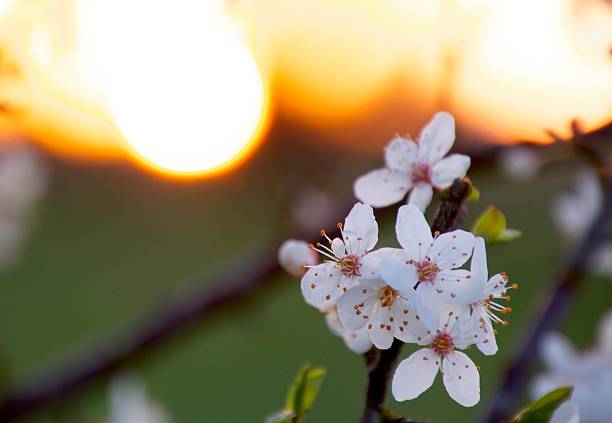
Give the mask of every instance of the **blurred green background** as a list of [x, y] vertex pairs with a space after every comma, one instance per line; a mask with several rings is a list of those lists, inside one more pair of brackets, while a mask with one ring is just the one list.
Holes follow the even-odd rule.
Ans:
[[[0, 275], [0, 357], [8, 381], [28, 377], [64, 361], [93, 343], [109, 339], [143, 318], [151, 307], [209, 280], [254, 242], [288, 230], [286, 214], [293, 197], [310, 184], [349, 196], [353, 178], [381, 164], [381, 157], [347, 156], [350, 152], [318, 147], [292, 134], [275, 134], [245, 166], [227, 175], [191, 183], [160, 178], [129, 166], [100, 167], [51, 161], [52, 182], [33, 227], [24, 259]], [[199, 326], [144, 357], [135, 370], [146, 379], [153, 397], [168, 408], [177, 423], [258, 422], [283, 405], [286, 389], [300, 366], [307, 361], [328, 368], [328, 375], [308, 422], [356, 422], [361, 411], [365, 384], [363, 358], [348, 351], [341, 340], [329, 332], [321, 315], [302, 301], [298, 282], [287, 277], [252, 301]], [[481, 193], [480, 202], [470, 204], [466, 228], [490, 203], [499, 207], [507, 215], [510, 227], [524, 230], [524, 236], [511, 244], [489, 247], [489, 269], [493, 272], [505, 271], [521, 286], [512, 299], [511, 325], [499, 333], [500, 352], [494, 357], [486, 357], [473, 347], [469, 354], [481, 368], [482, 400], [478, 406], [467, 410], [453, 402], [444, 391], [440, 380], [417, 400], [399, 404], [389, 398], [390, 408], [414, 418], [435, 422], [475, 421], [485, 410], [506, 361], [525, 332], [567, 250], [550, 219], [551, 199], [561, 190], [568, 190], [577, 164], [570, 160], [546, 166], [535, 180], [519, 183], [501, 177], [493, 165], [474, 167], [469, 174]], [[584, 287], [566, 330], [577, 345], [587, 345], [593, 340], [595, 324], [612, 299], [612, 282], [592, 277]], [[107, 385], [99, 383], [83, 390], [68, 402], [21, 421], [26, 422], [101, 422], [107, 412]], [[395, 246], [392, 218], [383, 220], [382, 242]], [[407, 345], [401, 356], [406, 357], [415, 347]]]

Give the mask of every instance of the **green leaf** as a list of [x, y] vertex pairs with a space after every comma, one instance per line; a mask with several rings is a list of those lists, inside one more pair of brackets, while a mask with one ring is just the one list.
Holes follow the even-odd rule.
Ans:
[[475, 223], [473, 229], [473, 233], [483, 237], [488, 240], [491, 239], [495, 239], [501, 235], [506, 228], [506, 219], [504, 215], [500, 210], [493, 206], [489, 206], [480, 216]]
[[313, 367], [307, 363], [302, 368], [297, 375], [288, 392], [286, 406], [281, 410], [266, 418], [266, 423], [300, 423], [311, 408], [315, 401], [326, 373], [325, 369], [321, 367]]
[[469, 195], [467, 199], [468, 201], [472, 201], [474, 202], [479, 200], [480, 198], [480, 193], [478, 189], [473, 185], [471, 185], [471, 190]]
[[321, 367], [312, 367], [307, 363], [298, 374], [294, 383], [290, 389], [287, 400], [287, 409], [296, 415], [299, 421], [310, 409], [315, 401], [326, 373], [325, 369]]
[[548, 393], [534, 402], [516, 416], [511, 423], [548, 423], [556, 409], [564, 402], [568, 400], [571, 395], [573, 388], [571, 387], [563, 387]]
[[482, 236], [489, 243], [498, 243], [511, 241], [521, 236], [522, 232], [514, 229], [507, 229], [507, 223], [505, 215], [500, 210], [493, 206], [490, 206], [481, 214], [475, 223], [472, 230], [473, 233], [478, 236]]

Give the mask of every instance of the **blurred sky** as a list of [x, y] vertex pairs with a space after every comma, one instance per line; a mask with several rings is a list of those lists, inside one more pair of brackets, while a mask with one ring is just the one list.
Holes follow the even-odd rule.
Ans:
[[281, 122], [315, 131], [317, 142], [334, 143], [367, 151], [378, 151], [381, 143], [397, 132], [415, 134], [436, 109], [448, 109], [456, 115], [462, 129], [477, 138], [505, 142], [521, 138], [546, 140], [545, 129], [567, 133], [570, 120], [579, 119], [587, 130], [608, 122], [612, 108], [612, 6], [605, 0], [557, 0], [498, 2], [479, 0], [440, 0], [424, 2], [411, 0], [290, 0], [244, 0], [196, 2], [188, 0], [148, 2], [141, 0], [2, 0], [0, 35], [0, 99], [4, 112], [0, 117], [0, 134], [32, 138], [59, 155], [80, 159], [139, 158], [151, 168], [183, 174], [203, 174], [226, 169], [250, 156], [272, 126]]

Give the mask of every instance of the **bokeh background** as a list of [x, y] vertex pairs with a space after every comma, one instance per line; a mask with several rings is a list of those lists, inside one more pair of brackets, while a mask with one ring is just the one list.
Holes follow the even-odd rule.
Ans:
[[[18, 257], [0, 272], [0, 363], [4, 385], [31, 378], [146, 319], [149, 310], [214, 280], [227, 265], [305, 226], [319, 226], [304, 209], [322, 217], [341, 219], [356, 177], [381, 164], [381, 149], [395, 133], [415, 135], [437, 109], [451, 110], [458, 122], [457, 148], [470, 151], [520, 140], [551, 141], [546, 129], [566, 137], [575, 118], [586, 132], [607, 124], [612, 117], [612, 6], [605, 0], [562, 0], [500, 2], [472, 0], [418, 2], [405, 0], [313, 1], [238, 0], [206, 3], [183, 1], [5, 0], [0, 3], [0, 143], [4, 151], [26, 146], [36, 152], [49, 180], [28, 221], [27, 237]], [[132, 365], [146, 381], [152, 397], [168, 409], [176, 422], [257, 422], [283, 405], [286, 388], [304, 361], [326, 367], [329, 372], [309, 422], [356, 422], [361, 410], [365, 380], [362, 358], [347, 351], [341, 340], [330, 333], [321, 315], [303, 302], [296, 280], [282, 277], [251, 300], [189, 330]], [[527, 328], [568, 248], [551, 220], [551, 204], [560, 191], [571, 189], [575, 172], [585, 165], [567, 149], [540, 150], [545, 164], [535, 180], [517, 181], [501, 174], [497, 161], [478, 161], [469, 174], [482, 194], [478, 203], [470, 203], [465, 228], [491, 203], [503, 210], [511, 226], [524, 232], [519, 241], [489, 248], [490, 270], [505, 271], [522, 286], [512, 299], [511, 325], [499, 333], [499, 355], [486, 358], [474, 350], [472, 356], [481, 368], [482, 402], [471, 410], [452, 403], [439, 383], [416, 401], [390, 405], [399, 412], [436, 422], [473, 421], [484, 412], [506, 362]], [[599, 316], [612, 304], [612, 283], [604, 277], [590, 277], [567, 324], [567, 335], [581, 347], [592, 343]], [[26, 422], [103, 422], [108, 414], [108, 386], [102, 380], [63, 403], [22, 420]], [[392, 215], [381, 219], [383, 241], [395, 246]]]

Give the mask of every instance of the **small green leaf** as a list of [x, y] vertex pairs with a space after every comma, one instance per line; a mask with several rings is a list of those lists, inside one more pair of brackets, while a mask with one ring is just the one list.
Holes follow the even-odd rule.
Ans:
[[519, 413], [510, 423], [548, 423], [556, 409], [564, 402], [568, 400], [571, 395], [573, 388], [571, 387], [563, 387], [550, 392], [537, 400]]
[[311, 367], [310, 364], [306, 364], [299, 373], [293, 385], [290, 389], [287, 400], [287, 409], [293, 413], [300, 419], [309, 411], [315, 401], [326, 373], [325, 369], [321, 367]]
[[326, 370], [321, 367], [313, 367], [308, 363], [305, 364], [297, 375], [288, 392], [286, 406], [281, 410], [267, 417], [265, 423], [300, 423], [303, 419], [314, 403], [326, 374]]
[[475, 235], [484, 237], [488, 243], [498, 243], [511, 241], [521, 236], [522, 232], [514, 229], [507, 229], [507, 223], [506, 218], [502, 212], [494, 206], [490, 206], [483, 212], [474, 224], [472, 231]]
[[480, 193], [478, 189], [473, 185], [471, 185], [471, 190], [469, 195], [467, 199], [468, 201], [472, 201], [474, 202], [479, 200], [480, 198]]
[[473, 232], [476, 235], [482, 236], [488, 240], [498, 238], [506, 228], [506, 219], [504, 215], [500, 210], [493, 206], [489, 206], [479, 217], [474, 225]]

